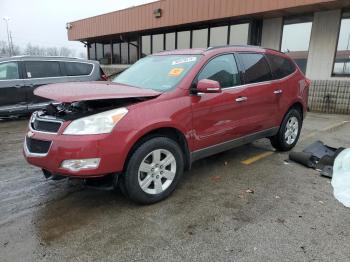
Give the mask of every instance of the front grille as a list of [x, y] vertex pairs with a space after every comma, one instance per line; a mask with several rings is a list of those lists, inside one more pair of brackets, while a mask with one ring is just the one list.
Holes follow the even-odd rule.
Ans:
[[32, 129], [38, 131], [44, 132], [57, 133], [62, 123], [60, 122], [56, 122], [45, 120], [46, 121], [38, 119], [40, 118], [35, 117], [32, 122], [31, 125]]
[[44, 154], [48, 153], [49, 149], [51, 145], [51, 141], [47, 141], [39, 140], [27, 137], [26, 140], [26, 144], [29, 152], [31, 153], [40, 154]]

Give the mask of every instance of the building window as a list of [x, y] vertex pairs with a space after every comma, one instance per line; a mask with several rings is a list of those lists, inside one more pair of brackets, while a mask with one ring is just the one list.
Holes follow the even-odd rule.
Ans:
[[121, 62], [120, 44], [121, 43], [113, 43], [113, 54], [112, 63], [115, 64], [120, 64]]
[[133, 41], [129, 43], [129, 57], [130, 59], [129, 63], [131, 64], [135, 63], [138, 59], [138, 48], [137, 41]]
[[145, 35], [147, 36], [142, 36], [142, 41], [141, 39], [142, 45], [142, 52], [141, 56], [143, 57], [148, 55], [151, 54], [151, 36], [149, 35]]
[[94, 60], [96, 59], [95, 44], [96, 43], [90, 43], [89, 48], [89, 58], [90, 60]]
[[177, 33], [177, 49], [186, 49], [190, 48], [190, 38], [191, 36], [190, 31], [182, 31]]
[[249, 30], [250, 24], [248, 23], [244, 23], [246, 24], [241, 24], [231, 25], [230, 28], [230, 35], [229, 44], [234, 45], [244, 45], [248, 44], [249, 36]]
[[121, 64], [128, 64], [129, 62], [128, 44], [127, 42], [122, 42], [121, 45]]
[[301, 18], [285, 19], [283, 30], [281, 51], [286, 53], [292, 58], [293, 58], [300, 68], [305, 74], [306, 71], [307, 63], [309, 46], [312, 26], [312, 17], [305, 17]]
[[156, 34], [158, 35], [153, 35], [152, 38], [152, 46], [153, 48], [152, 53], [157, 53], [163, 51], [164, 51], [164, 34]]
[[350, 76], [350, 11], [343, 13], [343, 14], [341, 22], [337, 49], [334, 66], [333, 73], [334, 76]]
[[208, 44], [208, 30], [206, 27], [205, 29], [193, 30], [192, 33], [192, 48], [206, 48]]
[[219, 26], [221, 27], [216, 27], [210, 28], [210, 47], [220, 46], [223, 45], [227, 45], [228, 33], [228, 26]]
[[99, 43], [96, 43], [96, 60], [100, 61], [100, 63], [103, 58], [103, 44]]
[[101, 64], [111, 64], [112, 60], [111, 62], [111, 45], [109, 42], [108, 44], [104, 44], [103, 47], [103, 57], [100, 61]]
[[164, 36], [166, 37], [166, 41], [165, 41], [166, 43], [165, 50], [174, 50], [175, 48], [175, 33], [168, 33]]

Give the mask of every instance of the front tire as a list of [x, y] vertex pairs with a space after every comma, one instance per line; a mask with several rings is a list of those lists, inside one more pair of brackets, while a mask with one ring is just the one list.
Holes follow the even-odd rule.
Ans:
[[180, 146], [174, 141], [166, 137], [155, 137], [141, 144], [133, 153], [128, 162], [125, 174], [124, 175], [120, 182], [122, 183], [126, 194], [132, 201], [142, 204], [150, 204], [158, 202], [168, 197], [174, 190], [179, 180], [183, 173], [184, 167], [184, 157]]
[[270, 138], [271, 143], [274, 148], [279, 151], [289, 151], [295, 146], [299, 139], [302, 125], [302, 118], [301, 114], [298, 110], [294, 109], [292, 109], [288, 111], [288, 112], [285, 116], [278, 132], [276, 135]]

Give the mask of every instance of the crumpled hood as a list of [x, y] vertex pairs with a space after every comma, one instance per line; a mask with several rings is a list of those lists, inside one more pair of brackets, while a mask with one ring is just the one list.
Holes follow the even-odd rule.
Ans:
[[95, 100], [110, 99], [125, 98], [140, 97], [155, 97], [160, 95], [162, 93], [149, 89], [143, 89], [116, 83], [106, 82], [102, 81], [100, 82], [77, 82], [63, 83], [51, 84], [38, 87], [34, 90], [34, 94], [38, 96], [59, 102], [65, 103], [69, 103], [81, 101]]

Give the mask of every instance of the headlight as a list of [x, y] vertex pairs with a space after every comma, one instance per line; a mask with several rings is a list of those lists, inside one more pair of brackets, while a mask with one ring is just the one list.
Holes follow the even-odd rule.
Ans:
[[75, 120], [70, 123], [63, 133], [67, 135], [86, 135], [101, 134], [110, 133], [116, 124], [127, 114], [128, 110], [125, 108], [119, 108], [117, 109], [111, 110]]

